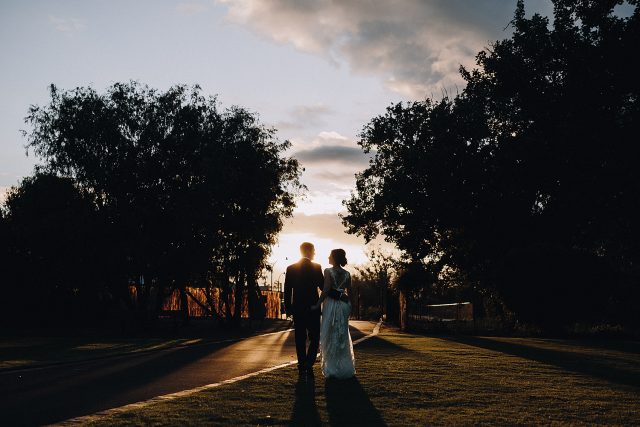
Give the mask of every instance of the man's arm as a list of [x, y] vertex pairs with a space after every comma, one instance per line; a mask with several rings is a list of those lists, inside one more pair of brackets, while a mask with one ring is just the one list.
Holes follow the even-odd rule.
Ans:
[[314, 282], [318, 289], [322, 292], [324, 288], [324, 283], [325, 279], [321, 268], [319, 264], [315, 270]]
[[331, 279], [330, 274], [327, 270], [326, 268], [324, 276], [323, 288], [321, 293], [317, 304], [315, 305], [319, 308], [320, 305], [324, 300], [328, 294], [331, 288], [332, 282], [331, 284]]
[[293, 278], [292, 278], [290, 273], [291, 269], [291, 266], [288, 266], [285, 274], [284, 293], [284, 297], [285, 311], [287, 315], [292, 314], [292, 299], [291, 301], [292, 293], [292, 282]]

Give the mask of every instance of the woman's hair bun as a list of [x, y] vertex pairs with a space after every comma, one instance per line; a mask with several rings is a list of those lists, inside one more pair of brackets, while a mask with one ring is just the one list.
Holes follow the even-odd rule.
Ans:
[[339, 265], [343, 267], [348, 264], [347, 263], [346, 252], [342, 249], [334, 249], [331, 251], [331, 255], [335, 262], [339, 264]]

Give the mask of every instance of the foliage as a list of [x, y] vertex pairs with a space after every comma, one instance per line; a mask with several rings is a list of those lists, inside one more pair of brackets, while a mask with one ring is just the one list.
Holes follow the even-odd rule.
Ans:
[[[109, 287], [113, 295], [126, 299], [129, 285], [143, 275], [146, 286], [139, 286], [138, 296], [147, 308], [152, 299], [151, 284], [160, 295], [176, 287], [184, 292], [187, 283], [202, 286], [222, 286], [241, 300], [246, 286], [253, 286], [285, 217], [292, 215], [295, 194], [303, 188], [298, 180], [300, 171], [297, 160], [282, 156], [290, 143], [278, 141], [275, 131], [260, 124], [255, 114], [237, 106], [220, 111], [215, 97], [204, 97], [199, 87], [175, 86], [163, 92], [133, 82], [114, 84], [102, 95], [90, 87], [61, 92], [52, 84], [50, 103], [44, 107], [32, 106], [26, 119], [32, 130], [27, 132], [28, 148], [44, 161], [37, 169], [45, 173], [71, 179], [78, 189], [89, 197], [101, 220], [102, 232], [96, 242], [111, 260]], [[25, 216], [12, 208], [10, 203], [9, 216]], [[240, 304], [236, 304], [235, 319], [239, 320]], [[18, 188], [15, 193], [28, 193], [28, 189]], [[34, 222], [38, 221], [38, 212], [32, 212]]]
[[86, 315], [101, 314], [94, 311], [95, 304], [102, 296], [100, 286], [104, 284], [100, 272], [104, 271], [105, 258], [100, 246], [94, 244], [101, 228], [90, 196], [76, 187], [71, 179], [45, 174], [37, 174], [23, 180], [21, 186], [9, 193], [6, 204], [4, 259], [7, 263], [3, 271], [7, 286], [3, 290], [8, 301], [14, 302], [5, 307], [4, 314], [18, 315], [21, 311], [59, 318], [80, 312]]
[[[636, 164], [640, 153], [637, 141], [640, 110], [637, 71], [628, 57], [639, 49], [640, 11], [637, 1], [627, 2], [634, 8], [631, 17], [623, 18], [614, 14], [614, 7], [622, 1], [555, 0], [553, 25], [543, 16], [525, 17], [523, 1], [518, 2], [511, 38], [496, 42], [477, 55], [477, 69], [460, 71], [468, 86], [456, 97], [391, 105], [384, 115], [372, 119], [361, 133], [360, 145], [374, 156], [369, 168], [357, 176], [357, 189], [345, 203], [349, 213], [342, 218], [349, 231], [370, 239], [381, 233], [415, 262], [422, 263], [437, 282], [445, 271], [453, 271], [480, 295], [499, 291], [507, 303], [527, 319], [538, 320], [531, 312], [543, 313], [553, 323], [603, 316], [608, 299], [613, 299], [616, 280], [624, 274], [636, 288], [640, 277], [639, 223], [640, 171]], [[588, 280], [576, 270], [599, 264], [599, 277], [607, 280]], [[531, 251], [567, 257], [567, 262], [556, 262], [550, 257], [528, 257]]]
[[355, 266], [358, 275], [364, 280], [370, 281], [380, 288], [388, 287], [390, 284], [396, 268], [398, 264], [398, 261], [392, 253], [379, 247], [370, 247], [366, 254], [368, 261], [366, 264]]
[[394, 298], [395, 291], [391, 285], [399, 264], [397, 257], [392, 253], [379, 247], [371, 246], [366, 254], [369, 261], [365, 264], [354, 267], [356, 271], [352, 279], [352, 303], [355, 307], [354, 314], [360, 319], [378, 320], [382, 314], [387, 315], [387, 320], [393, 322], [397, 321], [397, 298]]

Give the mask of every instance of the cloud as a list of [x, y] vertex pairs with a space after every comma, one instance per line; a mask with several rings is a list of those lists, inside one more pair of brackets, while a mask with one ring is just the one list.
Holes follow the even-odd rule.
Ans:
[[296, 106], [289, 111], [290, 119], [276, 123], [276, 128], [281, 129], [299, 129], [312, 126], [321, 126], [325, 124], [325, 117], [335, 112], [329, 107], [323, 104], [316, 104], [314, 105], [300, 105]]
[[207, 6], [201, 3], [189, 2], [187, 3], [180, 3], [176, 5], [176, 11], [184, 15], [193, 15], [207, 11]]
[[293, 156], [300, 160], [303, 164], [312, 165], [320, 163], [332, 163], [330, 164], [342, 163], [350, 165], [366, 166], [368, 162], [368, 158], [362, 151], [360, 148], [334, 145], [329, 145], [296, 152]]
[[359, 146], [352, 140], [334, 131], [322, 131], [310, 142], [293, 139], [291, 155], [301, 161], [305, 167], [310, 166], [347, 166], [351, 169], [361, 169], [368, 164], [369, 154], [365, 154]]
[[293, 151], [307, 150], [330, 145], [350, 147], [354, 148], [358, 146], [353, 140], [334, 131], [322, 131], [314, 138], [310, 142], [305, 140], [293, 138], [291, 141]]
[[322, 171], [313, 172], [313, 176], [318, 179], [328, 181], [341, 186], [345, 188], [352, 188], [355, 180], [355, 171], [340, 171], [336, 172], [332, 171], [322, 170]]
[[61, 18], [56, 16], [50, 15], [49, 17], [49, 21], [56, 31], [71, 34], [86, 30], [87, 27], [85, 21], [79, 19], [71, 18]]
[[309, 192], [308, 196], [302, 199], [297, 201], [297, 205], [295, 210], [295, 214], [313, 215], [326, 214], [336, 215], [340, 212], [344, 210], [344, 206], [342, 205], [342, 201], [349, 196], [349, 190], [343, 191], [337, 190], [333, 189], [321, 190], [316, 190]]
[[335, 131], [322, 131], [311, 141], [292, 139], [292, 150], [287, 154], [299, 160], [304, 170], [301, 181], [311, 190], [306, 197], [298, 201], [295, 211], [306, 214], [336, 214], [345, 209], [341, 201], [348, 198], [355, 185], [355, 174], [367, 168], [371, 154], [365, 154], [359, 146], [351, 139], [346, 137]]
[[301, 105], [297, 106], [292, 109], [292, 115], [297, 118], [303, 120], [315, 120], [319, 117], [332, 113], [334, 111], [329, 107], [322, 104], [317, 104], [315, 105]]
[[337, 132], [333, 131], [323, 131], [318, 134], [318, 138], [314, 140], [314, 144], [321, 144], [329, 142], [339, 145], [345, 144], [349, 145], [353, 144], [348, 137], [342, 135]]
[[371, 154], [365, 154], [359, 146], [352, 140], [334, 131], [323, 131], [318, 134], [316, 138], [309, 142], [302, 140], [292, 140], [292, 148], [290, 155], [299, 160], [305, 170], [303, 174], [303, 182], [315, 190], [310, 195], [310, 199], [301, 201], [297, 210], [306, 213], [336, 213], [343, 209], [341, 201], [348, 196], [355, 183], [355, 174], [367, 167]]
[[458, 73], [460, 65], [473, 66], [476, 53], [493, 41], [508, 36], [503, 30], [512, 17], [516, 1], [492, 0], [433, 0], [428, 2], [409, 0], [385, 0], [365, 2], [354, 0], [333, 1], [329, 0], [304, 1], [296, 0], [219, 0], [228, 6], [228, 18], [232, 21], [247, 26], [257, 33], [279, 43], [290, 44], [302, 51], [320, 55], [335, 64], [347, 63], [355, 73], [379, 76], [387, 87], [410, 98], [422, 98], [435, 91], [464, 84]]

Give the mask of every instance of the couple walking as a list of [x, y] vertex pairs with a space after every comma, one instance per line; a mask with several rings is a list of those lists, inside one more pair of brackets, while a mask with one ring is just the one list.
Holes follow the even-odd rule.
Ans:
[[[333, 266], [324, 270], [324, 276], [320, 264], [312, 262], [315, 255], [315, 249], [313, 243], [305, 242], [300, 245], [301, 260], [287, 268], [285, 282], [285, 307], [287, 314], [293, 316], [298, 368], [301, 375], [313, 376], [313, 365], [320, 347], [321, 367], [324, 376], [328, 378], [352, 378], [355, 373], [353, 346], [348, 327], [348, 323], [351, 307], [346, 291], [351, 285], [351, 274], [343, 268], [347, 263], [345, 251], [341, 249], [333, 249], [329, 256], [329, 263]], [[308, 350], [306, 346], [307, 337], [309, 341]], [[317, 290], [321, 290], [320, 297]]]

